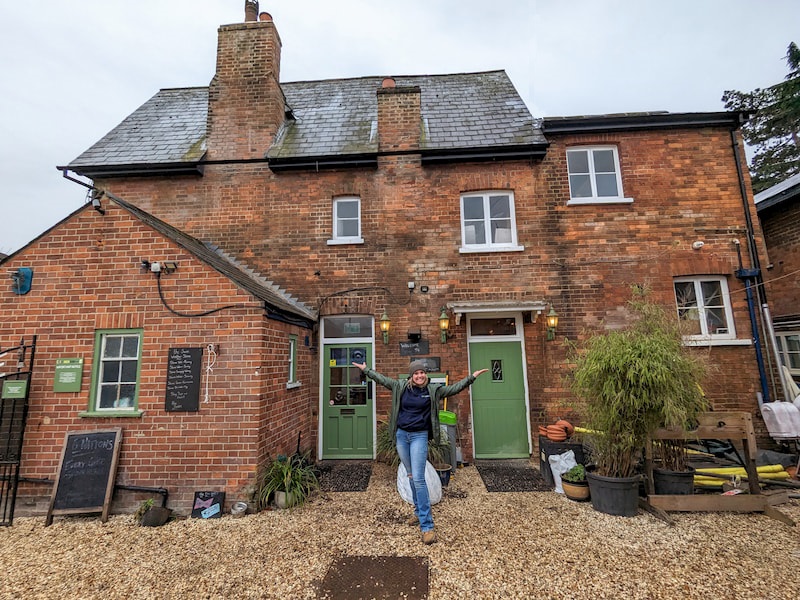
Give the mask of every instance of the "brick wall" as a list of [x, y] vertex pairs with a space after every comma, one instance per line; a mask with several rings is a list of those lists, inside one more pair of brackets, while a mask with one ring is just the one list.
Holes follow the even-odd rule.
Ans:
[[[744, 266], [749, 267], [743, 206], [728, 130], [705, 128], [549, 137], [551, 145], [544, 160], [421, 166], [419, 154], [380, 155], [377, 169], [273, 174], [263, 165], [207, 166], [202, 178], [103, 181], [116, 194], [201, 237], [219, 244], [264, 272], [290, 292], [314, 307], [329, 295], [358, 287], [387, 288], [365, 293], [376, 321], [385, 308], [392, 321], [391, 343], [384, 347], [376, 331], [377, 368], [387, 374], [404, 372], [409, 359], [399, 356], [397, 344], [409, 329], [419, 329], [454, 380], [469, 373], [465, 323], [450, 325], [453, 336], [444, 346], [439, 343], [437, 316], [446, 302], [505, 300], [552, 302], [560, 316], [558, 339], [581, 340], [588, 331], [624, 324], [630, 285], [649, 284], [656, 299], [674, 307], [672, 276], [703, 274], [728, 276], [738, 338], [751, 338], [746, 301], [740, 282], [731, 275], [739, 267], [734, 239], [742, 243]], [[568, 389], [569, 354], [562, 343], [545, 341], [544, 318], [524, 326], [532, 426], [566, 415], [577, 419], [578, 408]], [[460, 193], [485, 190], [508, 190], [514, 193], [518, 239], [524, 252], [460, 254]], [[625, 195], [634, 199], [631, 204], [569, 206], [566, 149], [575, 144], [615, 144], [619, 149]], [[706, 388], [716, 408], [756, 411], [755, 394], [760, 385], [752, 346], [702, 348], [719, 366]], [[342, 194], [361, 197], [363, 244], [331, 247], [332, 199]], [[463, 445], [470, 449], [468, 392], [454, 399], [460, 418]], [[378, 416], [388, 411], [388, 395], [378, 389]], [[701, 250], [691, 249], [696, 239], [705, 242]], [[415, 281], [417, 290], [409, 294], [407, 281]]]
[[[304, 384], [311, 379], [313, 356], [303, 342], [308, 330], [264, 318], [262, 303], [112, 203], [107, 203], [105, 216], [85, 207], [7, 262], [6, 268], [30, 267], [34, 270], [33, 287], [27, 295], [15, 296], [9, 286], [0, 291], [0, 348], [6, 348], [37, 335], [36, 361], [30, 391], [30, 407], [21, 464], [21, 477], [54, 480], [65, 432], [120, 427], [124, 430], [116, 483], [169, 489], [169, 506], [185, 513], [190, 510], [194, 490], [225, 490], [228, 502], [246, 498], [257, 467], [270, 454], [294, 452], [298, 432], [302, 433], [303, 449], [314, 448], [316, 432], [311, 420], [311, 386], [286, 390], [289, 334], [298, 335], [298, 374]], [[112, 418], [80, 417], [88, 408], [96, 329], [141, 327], [143, 334], [138, 404], [142, 417]], [[204, 347], [199, 412], [165, 412], [166, 358], [170, 347]], [[170, 306], [180, 312], [200, 312], [227, 305], [239, 306], [200, 318], [179, 318], [168, 312], [159, 299], [155, 276], [139, 267], [141, 259], [177, 261], [179, 270], [161, 278], [163, 293]], [[56, 358], [84, 357], [83, 379], [80, 393], [54, 393], [53, 381]], [[21, 485], [16, 514], [46, 511], [51, 487], [25, 482]], [[146, 494], [117, 491], [111, 510], [132, 511]], [[207, 344], [218, 344], [220, 350], [212, 371], [207, 371]]]
[[800, 278], [796, 275], [800, 267], [800, 208], [800, 197], [796, 197], [792, 200], [781, 204], [775, 208], [765, 210], [759, 215], [767, 244], [768, 259], [764, 266], [770, 263], [773, 267], [764, 271], [764, 279], [769, 282], [767, 286], [770, 304], [774, 317], [800, 314]]

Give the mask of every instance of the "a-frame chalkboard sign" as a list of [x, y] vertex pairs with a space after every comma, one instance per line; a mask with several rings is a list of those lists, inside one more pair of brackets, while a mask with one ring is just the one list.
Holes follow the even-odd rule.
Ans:
[[107, 430], [72, 432], [66, 434], [63, 449], [47, 515], [45, 526], [50, 526], [55, 515], [64, 515], [94, 513], [101, 513], [103, 522], [107, 522], [111, 499], [113, 493], [122, 432], [121, 427]]

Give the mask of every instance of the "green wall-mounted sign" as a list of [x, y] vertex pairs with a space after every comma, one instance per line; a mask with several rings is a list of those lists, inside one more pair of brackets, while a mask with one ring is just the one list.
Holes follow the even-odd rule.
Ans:
[[14, 399], [25, 398], [27, 387], [27, 380], [4, 380], [2, 388], [2, 399]]
[[62, 358], [56, 360], [55, 375], [53, 387], [53, 392], [79, 392], [81, 388], [83, 365], [83, 358]]

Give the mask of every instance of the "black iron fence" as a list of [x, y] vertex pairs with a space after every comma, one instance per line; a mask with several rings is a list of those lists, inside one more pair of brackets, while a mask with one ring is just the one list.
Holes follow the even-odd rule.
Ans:
[[16, 348], [0, 349], [0, 526], [9, 526], [13, 523], [14, 509], [19, 479], [19, 469], [28, 409], [28, 403], [35, 352], [36, 336], [26, 345], [24, 338]]

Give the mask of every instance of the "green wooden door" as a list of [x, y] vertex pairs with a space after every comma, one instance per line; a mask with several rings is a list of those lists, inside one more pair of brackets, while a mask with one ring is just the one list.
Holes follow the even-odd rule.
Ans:
[[322, 459], [373, 458], [373, 409], [372, 386], [360, 370], [351, 363], [356, 362], [370, 362], [368, 358], [371, 354], [371, 344], [334, 344], [325, 346], [324, 353], [323, 374], [322, 441]]
[[529, 440], [521, 341], [505, 341], [501, 342], [470, 342], [470, 364], [472, 369], [488, 368], [489, 372], [476, 380], [472, 387], [472, 400], [475, 458], [520, 458], [529, 456]]

